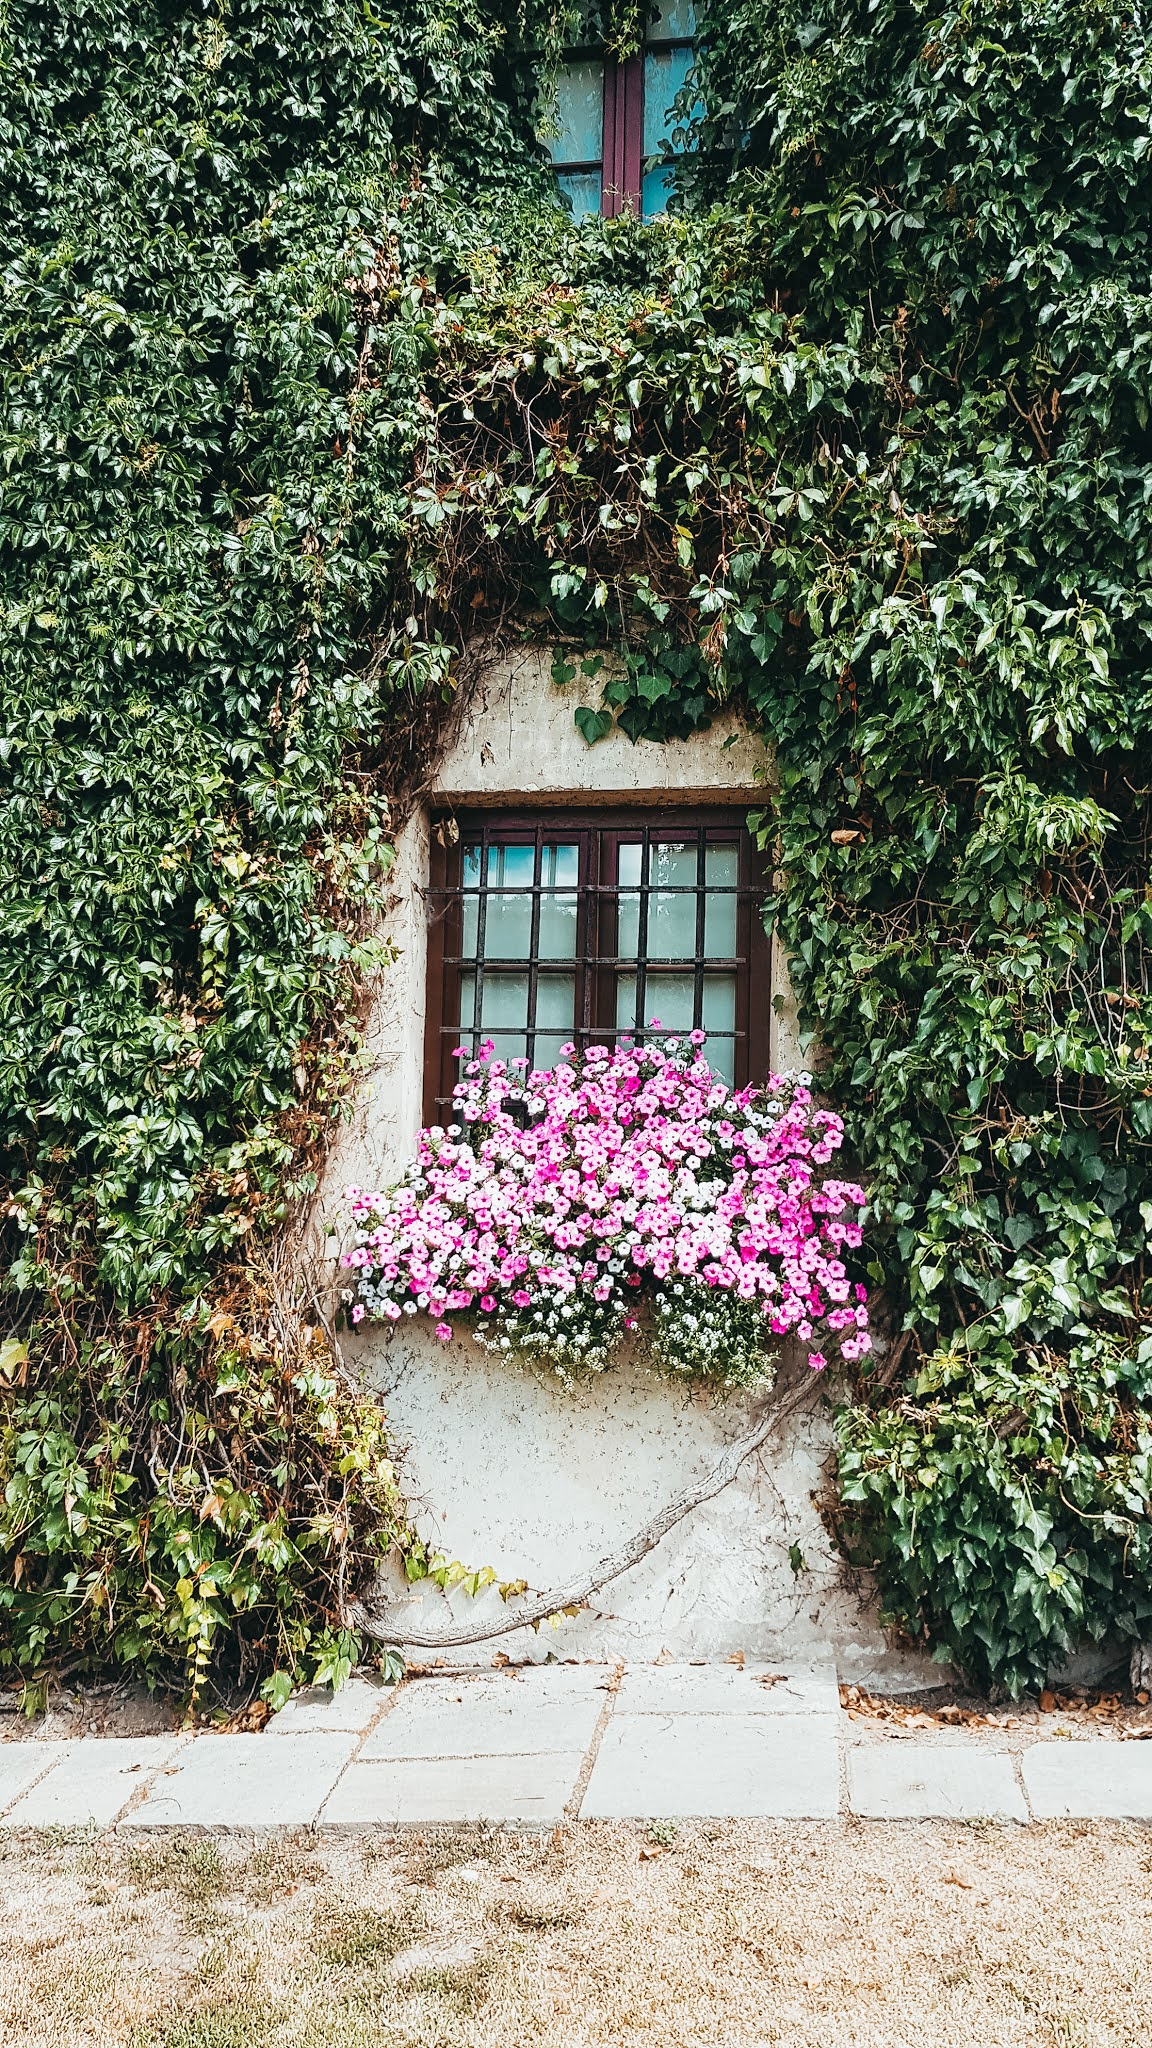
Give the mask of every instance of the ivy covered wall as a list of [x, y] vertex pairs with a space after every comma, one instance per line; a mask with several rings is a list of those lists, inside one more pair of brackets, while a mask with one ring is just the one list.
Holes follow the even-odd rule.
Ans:
[[[377, 1419], [334, 1374], [318, 1312], [292, 1296], [281, 1246], [356, 1060], [356, 1016], [393, 801], [453, 692], [468, 637], [510, 617], [559, 637], [582, 730], [688, 734], [734, 698], [775, 744], [780, 792], [762, 824], [781, 873], [775, 916], [875, 1208], [867, 1261], [890, 1306], [896, 1343], [841, 1419], [841, 1532], [907, 1630], [1016, 1689], [1082, 1636], [1147, 1633], [1152, 1609], [1152, 1307], [1143, 1268], [1152, 1210], [1148, 849], [1150, 70], [1141, 11], [1102, 0], [705, 2], [691, 189], [667, 223], [568, 223], [554, 203], [532, 120], [566, 21], [543, 3], [495, 26], [477, 0], [405, 8], [403, 26], [343, 3], [44, 7], [12, 0], [0, 23], [0, 199], [4, 244], [3, 734], [3, 1142], [9, 1169], [3, 1655], [27, 1671], [46, 1655], [265, 1676], [344, 1667], [346, 1588], [393, 1539], [428, 1567], [403, 1520]], [[601, 703], [594, 656], [610, 645], [625, 661]]]

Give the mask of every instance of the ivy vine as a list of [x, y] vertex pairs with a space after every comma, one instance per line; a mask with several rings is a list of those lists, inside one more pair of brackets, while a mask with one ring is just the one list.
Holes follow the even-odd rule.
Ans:
[[1106, 0], [704, 0], [682, 206], [661, 223], [567, 221], [535, 136], [567, 18], [543, 4], [495, 25], [476, 0], [410, 6], [400, 28], [351, 3], [207, 6], [9, 3], [1, 29], [6, 497], [2, 513], [4, 1050], [0, 1076], [11, 1253], [3, 1460], [4, 1656], [26, 1671], [45, 1655], [296, 1674], [352, 1652], [341, 1588], [380, 1544], [410, 1545], [372, 1413], [313, 1354], [320, 1317], [271, 1305], [261, 1265], [308, 1194], [356, 1065], [358, 1004], [378, 958], [369, 915], [406, 769], [456, 688], [468, 639], [521, 617], [561, 646], [580, 729], [683, 738], [735, 701], [773, 743], [777, 778], [759, 825], [780, 877], [771, 912], [875, 1209], [865, 1277], [888, 1294], [895, 1342], [841, 1416], [841, 1531], [903, 1629], [986, 1679], [1019, 1691], [1082, 1638], [1147, 1635], [1152, 1608], [1152, 1294], [1144, 1274], [1152, 1212], [1148, 547], [1152, 69], [1142, 11]]

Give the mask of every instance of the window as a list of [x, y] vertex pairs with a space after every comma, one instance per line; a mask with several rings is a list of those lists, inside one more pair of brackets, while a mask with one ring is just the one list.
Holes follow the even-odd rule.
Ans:
[[670, 133], [672, 107], [691, 70], [695, 21], [691, 0], [666, 0], [652, 18], [640, 56], [621, 62], [592, 47], [574, 50], [559, 74], [557, 112], [560, 134], [551, 144], [559, 184], [576, 215], [599, 211], [609, 218], [629, 209], [647, 218], [664, 210], [673, 185], [670, 166], [656, 162]]
[[767, 883], [740, 812], [717, 810], [622, 816], [604, 813], [523, 815], [475, 814], [434, 824], [425, 1118], [441, 1122], [459, 1069], [454, 1049], [490, 1038], [503, 1059], [522, 1057], [543, 1070], [556, 1063], [562, 1044], [643, 1038], [656, 1020], [663, 1031], [707, 1030], [709, 1063], [732, 1085], [762, 1078], [768, 1071], [769, 1008], [768, 943], [760, 913]]

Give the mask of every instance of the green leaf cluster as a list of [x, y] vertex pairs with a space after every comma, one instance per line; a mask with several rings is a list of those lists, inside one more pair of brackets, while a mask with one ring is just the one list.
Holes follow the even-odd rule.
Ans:
[[889, 1618], [986, 1685], [1005, 1688], [1012, 1696], [1044, 1686], [1054, 1665], [1084, 1646], [1121, 1638], [1146, 1639], [1152, 1620], [1152, 1524], [1147, 1511], [1152, 1482], [1152, 1338], [1135, 1349], [1081, 1327], [1067, 1352], [1036, 1346], [1024, 1352], [986, 1326], [967, 1343], [931, 1355], [906, 1394], [878, 1413], [858, 1408], [840, 1417], [840, 1518], [851, 1552], [874, 1571]]
[[[422, 1558], [400, 1511], [377, 1410], [344, 1389], [302, 1328], [290, 1278], [265, 1281], [268, 1250], [314, 1187], [327, 1136], [358, 1059], [356, 1012], [365, 973], [384, 963], [370, 930], [388, 862], [390, 771], [415, 704], [450, 691], [448, 648], [413, 623], [408, 534], [420, 530], [413, 482], [428, 424], [422, 381], [445, 315], [424, 266], [458, 264], [486, 205], [524, 206], [540, 189], [535, 77], [519, 51], [553, 38], [552, 10], [526, 7], [502, 25], [476, 0], [412, 0], [399, 24], [360, 0], [55, 6], [15, 0], [0, 13], [0, 192], [3, 494], [0, 500], [0, 1113], [10, 1345], [0, 1389], [0, 1663], [131, 1661], [153, 1679], [257, 1681], [339, 1673], [357, 1646], [344, 1614], [358, 1578], [393, 1541]], [[243, 1362], [228, 1363], [213, 1332], [221, 1299], [247, 1332]]]

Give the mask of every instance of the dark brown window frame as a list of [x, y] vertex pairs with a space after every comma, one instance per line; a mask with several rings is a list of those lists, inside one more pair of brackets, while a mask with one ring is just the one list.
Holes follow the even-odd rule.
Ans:
[[[576, 949], [573, 961], [577, 982], [577, 1021], [572, 1036], [577, 1043], [613, 1042], [619, 1034], [615, 1014], [615, 977], [627, 963], [612, 947], [619, 891], [615, 871], [620, 846], [644, 834], [673, 839], [681, 832], [734, 836], [739, 850], [736, 887], [736, 954], [728, 961], [711, 961], [701, 952], [704, 904], [699, 898], [695, 974], [730, 966], [736, 981], [734, 1068], [737, 1087], [765, 1079], [769, 1071], [771, 1024], [771, 945], [760, 911], [769, 891], [769, 870], [747, 830], [747, 808], [738, 805], [570, 807], [542, 805], [531, 810], [477, 808], [434, 812], [431, 823], [424, 1107], [425, 1123], [441, 1122], [460, 1064], [451, 1057], [460, 1040], [460, 976], [469, 966], [463, 955], [463, 847], [469, 838], [539, 845], [563, 837], [580, 845]], [[532, 951], [526, 967], [534, 990], [540, 963]], [[534, 926], [539, 914], [539, 889], [534, 889]]]

